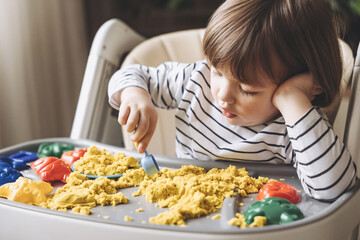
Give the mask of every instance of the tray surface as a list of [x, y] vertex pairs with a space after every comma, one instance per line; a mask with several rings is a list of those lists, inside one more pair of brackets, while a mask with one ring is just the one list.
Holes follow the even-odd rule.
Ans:
[[[353, 192], [359, 188], [358, 184], [353, 191], [346, 193], [336, 201], [332, 203], [318, 201], [306, 195], [301, 186], [295, 170], [292, 166], [260, 164], [246, 164], [233, 162], [217, 161], [203, 161], [171, 158], [154, 155], [160, 168], [178, 169], [183, 165], [194, 165], [205, 168], [207, 170], [214, 168], [226, 168], [230, 165], [234, 165], [239, 168], [244, 166], [252, 177], [262, 176], [282, 181], [295, 187], [300, 193], [302, 199], [297, 205], [303, 213], [306, 218], [294, 222], [282, 225], [271, 225], [260, 228], [256, 228], [242, 229], [235, 226], [231, 226], [227, 224], [228, 220], [234, 217], [236, 212], [244, 211], [253, 203], [257, 201], [257, 194], [249, 194], [249, 196], [240, 200], [244, 205], [238, 206], [235, 198], [226, 198], [220, 211], [200, 218], [186, 220], [186, 226], [155, 225], [149, 223], [149, 218], [168, 210], [165, 208], [156, 207], [154, 203], [147, 202], [144, 196], [132, 197], [132, 193], [138, 190], [138, 187], [123, 189], [119, 189], [129, 200], [127, 204], [120, 204], [116, 206], [99, 206], [92, 208], [92, 215], [82, 215], [69, 212], [63, 212], [11, 201], [0, 197], [0, 204], [4, 204], [9, 205], [15, 208], [20, 208], [35, 211], [38, 213], [43, 213], [101, 223], [155, 229], [196, 232], [201, 233], [231, 233], [274, 230], [282, 228], [289, 228], [304, 225], [325, 217], [330, 214], [351, 197]], [[0, 150], [0, 156], [8, 156], [21, 150], [25, 151], [36, 152], [39, 145], [44, 142], [63, 142], [73, 144], [75, 149], [82, 148], [86, 148], [94, 145], [100, 149], [104, 148], [111, 153], [123, 152], [127, 155], [133, 156], [141, 159], [142, 155], [125, 149], [86, 140], [74, 140], [67, 138], [56, 138], [54, 139], [43, 139], [27, 142]], [[42, 181], [30, 168], [21, 173], [26, 177], [38, 181]], [[217, 214], [221, 214], [221, 218], [215, 221], [211, 218]], [[55, 189], [64, 185], [58, 182], [52, 185]], [[131, 217], [134, 221], [124, 221], [125, 216]], [[138, 208], [142, 208], [144, 212], [136, 212]]]

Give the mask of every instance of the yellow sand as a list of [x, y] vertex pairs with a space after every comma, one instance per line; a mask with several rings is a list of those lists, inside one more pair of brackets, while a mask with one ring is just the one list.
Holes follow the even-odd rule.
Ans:
[[[155, 224], [185, 225], [185, 220], [189, 218], [195, 218], [216, 212], [221, 208], [225, 197], [232, 197], [236, 195], [235, 188], [242, 197], [246, 197], [248, 193], [256, 193], [264, 184], [268, 182], [268, 178], [260, 177], [256, 179], [249, 176], [247, 171], [243, 168], [238, 169], [234, 166], [230, 166], [226, 169], [212, 169], [208, 171], [200, 167], [192, 166], [183, 166], [179, 169], [175, 170], [165, 169], [150, 177], [146, 175], [145, 171], [133, 162], [130, 157], [126, 157], [120, 153], [113, 155], [102, 150], [98, 150], [94, 146], [89, 148], [87, 154], [82, 158], [77, 170], [91, 174], [112, 174], [116, 173], [107, 171], [107, 167], [102, 165], [107, 163], [112, 164], [114, 159], [122, 159], [122, 164], [126, 169], [122, 177], [117, 180], [112, 180], [102, 177], [92, 180], [83, 175], [78, 172], [71, 173], [65, 186], [58, 189], [54, 195], [48, 198], [42, 206], [49, 208], [60, 210], [72, 209], [73, 212], [84, 214], [91, 214], [91, 208], [97, 205], [116, 205], [122, 203], [127, 203], [128, 199], [120, 192], [116, 192], [120, 189], [139, 186], [138, 191], [134, 192], [133, 196], [145, 195], [147, 202], [157, 202], [156, 206], [169, 209], [149, 219], [149, 222]], [[86, 168], [100, 168], [95, 172], [87, 172]], [[241, 220], [233, 220], [232, 224], [242, 226], [246, 226], [242, 223], [236, 224]], [[88, 166], [83, 168], [78, 168], [81, 166]], [[134, 167], [129, 170], [129, 166]], [[258, 225], [262, 224], [257, 222]]]
[[170, 209], [154, 217], [150, 218], [150, 223], [159, 224], [184, 225], [187, 218], [194, 218], [218, 211], [222, 206], [223, 201], [225, 197], [231, 197], [235, 196], [235, 189], [238, 189], [239, 194], [243, 197], [246, 197], [248, 193], [256, 193], [269, 179], [261, 177], [257, 179], [250, 177], [244, 168], [238, 169], [234, 166], [231, 166], [226, 169], [212, 169], [207, 172], [202, 168], [194, 166], [182, 166], [182, 168], [175, 170], [164, 169], [153, 177], [144, 179], [140, 184], [139, 191], [135, 192], [133, 196], [145, 195], [147, 202], [156, 202], [159, 207], [167, 207]]
[[254, 218], [254, 222], [249, 225], [247, 224], [245, 220], [245, 216], [239, 213], [236, 213], [236, 217], [229, 220], [228, 223], [229, 225], [233, 225], [237, 226], [241, 228], [256, 227], [261, 227], [265, 225], [266, 225], [267, 221], [266, 217], [262, 216], [255, 216]]
[[111, 205], [115, 206], [120, 203], [127, 203], [128, 199], [120, 192], [117, 193], [116, 182], [112, 180], [102, 177], [92, 180], [83, 175], [78, 172], [72, 172], [67, 180], [67, 184], [56, 190], [55, 194], [49, 197], [46, 202], [41, 204], [42, 207], [65, 211], [70, 208], [74, 213], [89, 214], [91, 213], [90, 208], [94, 207], [97, 205]]
[[120, 174], [124, 173], [127, 169], [132, 168], [139, 168], [138, 160], [135, 157], [127, 156], [123, 153], [118, 153], [114, 155], [108, 152], [104, 149], [100, 150], [95, 146], [91, 146], [84, 155], [84, 156], [74, 163], [74, 167], [76, 170], [86, 174], [102, 176], [107, 175], [113, 175]]
[[133, 221], [133, 219], [131, 217], [127, 216], [125, 216], [124, 219], [124, 221], [131, 222], [129, 221]]
[[217, 220], [221, 218], [221, 215], [220, 214], [216, 214], [216, 215], [212, 217], [212, 220]]

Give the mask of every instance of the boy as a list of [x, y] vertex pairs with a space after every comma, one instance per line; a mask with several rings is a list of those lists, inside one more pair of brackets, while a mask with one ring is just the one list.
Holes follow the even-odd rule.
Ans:
[[206, 59], [192, 64], [168, 62], [156, 68], [134, 65], [119, 70], [109, 81], [109, 92], [110, 104], [119, 110], [119, 123], [126, 126], [127, 132], [133, 132], [132, 140], [139, 143], [139, 152], [144, 152], [156, 128], [157, 115], [154, 105], [159, 108], [176, 108], [176, 157], [204, 160], [217, 159], [236, 161], [287, 164], [293, 164], [305, 190], [309, 195], [317, 199], [334, 200], [354, 185], [356, 180], [356, 168], [347, 149], [335, 134], [326, 117], [319, 107], [328, 106], [338, 93], [341, 79], [342, 69], [338, 38], [332, 22], [332, 16], [325, 2], [321, 0], [226, 0], [216, 11], [212, 17], [204, 35], [203, 48]]

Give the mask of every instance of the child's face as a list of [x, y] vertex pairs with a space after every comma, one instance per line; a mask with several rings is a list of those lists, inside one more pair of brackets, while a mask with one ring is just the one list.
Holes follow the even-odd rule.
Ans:
[[265, 77], [262, 77], [254, 71], [250, 71], [247, 75], [250, 79], [261, 77], [262, 86], [257, 86], [245, 85], [238, 80], [232, 77], [229, 71], [222, 72], [217, 70], [213, 67], [211, 67], [211, 88], [212, 94], [217, 103], [220, 107], [225, 118], [231, 124], [241, 126], [251, 126], [264, 123], [272, 119], [279, 114], [278, 110], [272, 103], [272, 97], [278, 86]]

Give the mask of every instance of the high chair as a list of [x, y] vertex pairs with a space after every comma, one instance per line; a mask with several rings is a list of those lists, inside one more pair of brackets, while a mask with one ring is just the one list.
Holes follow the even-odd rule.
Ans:
[[[72, 139], [88, 139], [116, 146], [124, 147], [128, 150], [135, 150], [134, 143], [130, 141], [130, 134], [120, 127], [117, 121], [117, 112], [111, 109], [108, 103], [107, 90], [108, 81], [113, 73], [121, 66], [132, 64], [141, 64], [151, 66], [156, 66], [165, 61], [192, 62], [203, 59], [201, 44], [204, 29], [198, 29], [182, 31], [161, 35], [150, 39], [146, 39], [131, 29], [120, 20], [113, 19], [108, 21], [101, 27], [96, 35], [90, 52], [70, 137]], [[354, 59], [351, 50], [347, 44], [340, 40], [343, 62], [343, 76], [341, 86], [341, 94], [331, 106], [325, 109], [329, 117], [330, 122], [334, 121], [342, 97], [352, 76], [352, 89], [344, 136], [344, 140], [348, 147], [354, 160], [359, 162], [360, 156], [360, 151], [357, 145], [360, 139], [360, 87], [357, 82], [360, 78], [359, 72], [360, 62], [360, 47], [354, 67]], [[360, 192], [357, 192], [355, 197], [348, 201], [346, 206], [331, 217], [322, 219], [318, 225], [318, 230], [314, 227], [303, 226], [303, 231], [314, 232], [315, 239], [326, 239], [320, 231], [330, 231], [326, 224], [332, 225], [338, 221], [349, 221], [349, 225], [340, 224], [343, 228], [338, 230], [352, 232], [348, 239], [356, 240], [360, 218], [360, 210], [350, 210], [354, 205], [359, 209]], [[175, 147], [175, 123], [174, 112], [167, 110], [159, 110], [159, 118], [156, 131], [148, 148], [149, 152], [159, 155], [174, 157]], [[257, 239], [256, 234], [245, 235]], [[353, 215], [345, 216], [349, 211]], [[294, 229], [294, 233], [299, 233], [299, 230]]]

